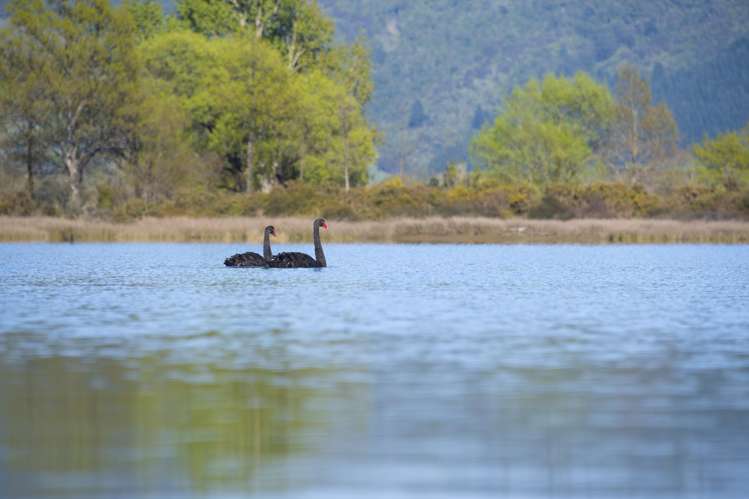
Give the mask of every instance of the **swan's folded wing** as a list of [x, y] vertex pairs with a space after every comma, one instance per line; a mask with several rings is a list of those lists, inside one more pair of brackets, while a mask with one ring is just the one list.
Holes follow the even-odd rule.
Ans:
[[231, 267], [264, 267], [269, 266], [262, 256], [253, 252], [247, 252], [245, 253], [232, 255], [225, 260], [224, 265]]
[[275, 255], [269, 262], [269, 266], [277, 268], [296, 268], [317, 267], [319, 266], [316, 260], [307, 254], [296, 252], [285, 252]]

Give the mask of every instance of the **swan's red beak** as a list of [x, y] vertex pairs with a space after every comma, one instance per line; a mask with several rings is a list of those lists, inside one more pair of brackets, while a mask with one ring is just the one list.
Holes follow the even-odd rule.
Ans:
[[328, 226], [327, 223], [324, 222], [322, 225], [322, 226], [326, 231], [328, 230]]

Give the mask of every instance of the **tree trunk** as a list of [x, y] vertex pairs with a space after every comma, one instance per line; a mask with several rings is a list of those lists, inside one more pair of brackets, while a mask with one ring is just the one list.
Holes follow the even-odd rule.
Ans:
[[350, 189], [349, 168], [348, 140], [344, 138], [344, 168], [345, 190], [347, 193]]
[[33, 140], [29, 137], [27, 141], [26, 148], [26, 156], [27, 178], [27, 187], [29, 198], [33, 200], [34, 194], [33, 165]]
[[637, 163], [639, 156], [639, 118], [637, 109], [633, 109], [633, 118], [631, 135], [630, 152], [630, 158], [633, 163]]
[[240, 27], [243, 31], [247, 23], [247, 16], [243, 12], [243, 7], [239, 4], [238, 0], [230, 0], [230, 2], [234, 8], [236, 14], [238, 17]]
[[70, 194], [69, 204], [72, 211], [77, 212], [80, 210], [81, 204], [80, 188], [82, 179], [82, 174], [79, 159], [75, 153], [75, 149], [65, 153], [64, 162], [69, 176]]
[[272, 168], [272, 172], [270, 177], [264, 176], [261, 180], [261, 191], [266, 194], [271, 192], [277, 177], [276, 177], [278, 170], [279, 165], [277, 160], [273, 162]]
[[262, 17], [262, 8], [258, 7], [255, 20], [255, 31], [256, 39], [261, 39], [263, 35], [264, 29], [264, 25]]
[[254, 144], [252, 138], [248, 138], [246, 146], [246, 185], [245, 192], [252, 192], [253, 188], [253, 171], [254, 149]]

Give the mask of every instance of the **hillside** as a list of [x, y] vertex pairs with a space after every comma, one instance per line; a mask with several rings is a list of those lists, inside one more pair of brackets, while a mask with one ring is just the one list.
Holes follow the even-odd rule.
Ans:
[[637, 64], [648, 78], [657, 64], [654, 96], [666, 100], [675, 112], [685, 143], [744, 125], [749, 117], [749, 3], [743, 0], [618, 2], [614, 0], [559, 1], [531, 0], [520, 2], [481, 0], [466, 2], [454, 0], [320, 0], [324, 8], [336, 19], [338, 32], [348, 39], [363, 31], [370, 39], [375, 65], [376, 92], [368, 113], [387, 136], [381, 150], [381, 166], [394, 172], [401, 163], [411, 165], [412, 172], [423, 175], [443, 167], [449, 160], [465, 161], [466, 144], [472, 133], [500, 107], [502, 98], [515, 85], [548, 72], [571, 74], [578, 70], [588, 71], [605, 81], [610, 81], [618, 65], [626, 61]]
[[[744, 0], [664, 0], [621, 2], [614, 0], [526, 0], [519, 2], [500, 0], [318, 0], [326, 12], [335, 19], [339, 36], [349, 41], [362, 32], [368, 37], [372, 52], [376, 89], [367, 113], [382, 133], [380, 167], [390, 172], [403, 168], [410, 174], [425, 177], [444, 168], [449, 161], [466, 161], [466, 145], [479, 126], [491, 119], [512, 87], [548, 72], [570, 74], [582, 69], [609, 83], [617, 67], [624, 62], [635, 63], [652, 82], [655, 98], [666, 101], [675, 112], [684, 145], [745, 124], [749, 118], [749, 3]], [[174, 1], [161, 0], [169, 12], [174, 10]]]

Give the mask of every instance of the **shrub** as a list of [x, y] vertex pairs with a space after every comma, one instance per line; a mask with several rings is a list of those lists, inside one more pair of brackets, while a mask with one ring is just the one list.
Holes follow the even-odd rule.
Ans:
[[33, 214], [35, 206], [33, 201], [26, 191], [17, 191], [15, 192], [7, 192], [0, 194], [0, 215], [27, 216]]
[[622, 183], [608, 183], [598, 182], [587, 185], [567, 184], [558, 184], [550, 186], [546, 189], [540, 203], [530, 210], [530, 215], [535, 218], [556, 218], [560, 219], [583, 218], [628, 218], [653, 216], [661, 211], [661, 203], [657, 197], [649, 193], [639, 185], [630, 185]]

